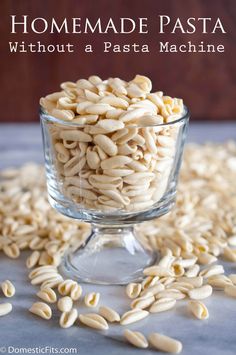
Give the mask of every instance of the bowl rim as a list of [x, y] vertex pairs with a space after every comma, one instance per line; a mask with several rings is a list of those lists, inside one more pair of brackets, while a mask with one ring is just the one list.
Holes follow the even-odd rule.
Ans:
[[[56, 123], [61, 125], [64, 126], [68, 126], [82, 128], [95, 126], [91, 124], [81, 124], [71, 121], [66, 121], [55, 117], [51, 115], [40, 105], [39, 113], [41, 120], [44, 120], [52, 123]], [[144, 125], [130, 124], [126, 126], [128, 127], [138, 128], [153, 127], [163, 127], [170, 126], [174, 125], [178, 123], [186, 122], [189, 120], [190, 116], [190, 112], [187, 106], [185, 104], [184, 107], [184, 111], [182, 116], [176, 120], [164, 123], [156, 124], [147, 124], [149, 125], [142, 124]]]

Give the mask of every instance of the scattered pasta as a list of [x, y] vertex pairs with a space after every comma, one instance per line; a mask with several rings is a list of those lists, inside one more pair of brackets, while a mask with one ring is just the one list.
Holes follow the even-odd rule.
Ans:
[[[136, 284], [137, 292], [132, 300], [152, 294], [156, 300], [145, 310], [131, 310], [120, 318], [117, 312], [107, 307], [99, 307], [99, 314], [106, 322], [119, 322], [128, 324], [147, 316], [154, 317], [153, 313], [159, 312], [169, 307], [169, 313], [178, 301], [178, 297], [186, 296], [182, 301], [192, 305], [190, 311], [198, 319], [206, 319], [208, 312], [199, 298], [199, 288], [205, 287], [200, 293], [201, 297], [216, 292], [223, 292], [231, 297], [235, 297], [236, 274], [227, 275], [220, 264], [221, 257], [233, 263], [236, 226], [235, 201], [232, 197], [235, 192], [235, 166], [236, 145], [232, 141], [222, 145], [188, 145], [183, 163], [176, 206], [169, 214], [158, 219], [144, 223], [136, 228], [141, 235], [141, 240], [161, 254], [161, 259], [155, 267], [146, 269], [144, 281]], [[75, 250], [81, 245], [90, 233], [90, 226], [85, 223], [72, 220], [55, 212], [48, 204], [43, 168], [31, 163], [17, 169], [10, 169], [0, 172], [0, 212], [1, 218], [0, 231], [0, 250], [11, 258], [18, 255], [22, 249], [32, 250], [26, 265], [29, 269], [29, 278], [43, 293], [47, 297], [44, 290], [51, 286], [56, 294], [57, 288], [62, 296], [81, 298], [82, 289], [74, 280], [63, 280], [53, 260], [54, 256], [63, 256], [69, 248]], [[132, 174], [132, 167], [108, 169], [112, 179], [106, 182], [119, 186], [121, 176]], [[32, 312], [47, 320], [51, 317], [51, 308], [43, 302], [38, 302], [32, 306]], [[85, 190], [91, 190], [90, 186], [105, 183], [94, 173], [90, 180], [81, 178]], [[93, 315], [87, 322], [100, 329], [108, 329], [102, 320]], [[73, 323], [75, 311], [70, 317], [69, 312], [60, 317], [61, 326]], [[0, 316], [8, 314], [12, 309], [11, 303], [1, 303], [0, 308]], [[102, 160], [109, 159], [100, 148], [95, 151], [95, 164]], [[65, 162], [68, 154], [59, 147], [58, 153], [62, 155]], [[104, 122], [105, 128], [112, 131], [112, 122]], [[184, 267], [184, 275], [178, 275], [178, 266]], [[65, 149], [77, 149], [69, 147], [72, 143], [66, 140]], [[126, 131], [119, 136], [115, 136], [116, 141], [125, 137]], [[68, 183], [74, 185], [74, 177], [68, 176]], [[120, 155], [124, 155], [124, 150], [129, 149], [125, 144]], [[218, 264], [211, 264], [214, 259], [218, 259]], [[111, 120], [115, 114], [108, 111]], [[168, 294], [177, 297], [169, 299]], [[189, 301], [189, 295], [196, 297]], [[42, 299], [46, 302], [53, 298]], [[116, 129], [111, 134], [117, 134]], [[97, 117], [88, 117], [92, 120]], [[175, 345], [174, 350], [180, 347]], [[178, 265], [174, 270], [173, 265]], [[81, 146], [81, 150], [86, 148]]]

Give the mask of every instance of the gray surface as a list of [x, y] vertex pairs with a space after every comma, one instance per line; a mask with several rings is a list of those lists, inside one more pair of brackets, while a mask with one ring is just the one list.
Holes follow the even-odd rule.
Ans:
[[[54, 312], [53, 320], [45, 321], [31, 315], [27, 310], [36, 299], [35, 293], [36, 289], [30, 285], [27, 279], [27, 272], [23, 258], [13, 262], [0, 253], [0, 281], [7, 278], [12, 280], [16, 286], [16, 296], [11, 300], [14, 308], [13, 312], [7, 316], [0, 318], [0, 353], [4, 353], [8, 346], [19, 348], [32, 348], [49, 346], [63, 352], [63, 348], [76, 348], [78, 354], [104, 354], [119, 355], [123, 353], [129, 355], [136, 354], [139, 350], [125, 344], [121, 336], [124, 328], [119, 326], [111, 326], [107, 332], [97, 332], [77, 325], [72, 328], [65, 330], [58, 328], [59, 312]], [[184, 345], [183, 355], [214, 355], [232, 355], [236, 353], [236, 339], [235, 335], [236, 319], [236, 304], [234, 299], [224, 296], [219, 292], [206, 301], [210, 314], [210, 319], [202, 322], [192, 318], [186, 311], [185, 302], [179, 302], [176, 310], [156, 315], [152, 315], [144, 320], [129, 326], [130, 329], [143, 331], [146, 335], [153, 331], [162, 332], [181, 340]], [[0, 167], [19, 165], [27, 161], [42, 162], [42, 151], [40, 131], [38, 125], [0, 125]], [[188, 141], [202, 142], [207, 141], [224, 141], [228, 139], [236, 139], [236, 124], [213, 125], [209, 124], [191, 124]], [[84, 285], [85, 292], [91, 290], [100, 290], [102, 295], [101, 304], [111, 305], [121, 313], [128, 309], [128, 300], [124, 295], [124, 287], [96, 287]], [[153, 350], [143, 350], [141, 354], [154, 354]], [[226, 271], [236, 273], [236, 265]], [[82, 305], [78, 305], [81, 312], [85, 311]], [[9, 348], [9, 352], [13, 353], [14, 348]], [[0, 294], [0, 302], [5, 301]], [[55, 353], [55, 349], [51, 349], [51, 353]]]

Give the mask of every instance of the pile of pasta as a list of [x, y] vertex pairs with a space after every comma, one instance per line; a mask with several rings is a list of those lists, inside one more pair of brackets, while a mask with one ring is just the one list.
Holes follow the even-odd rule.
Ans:
[[137, 75], [129, 82], [116, 78], [111, 78], [103, 81], [97, 76], [92, 76], [87, 79], [80, 79], [76, 83], [66, 82], [61, 84], [62, 91], [50, 94], [40, 100], [40, 104], [48, 114], [62, 121], [62, 125], [58, 122], [52, 122], [49, 132], [55, 153], [54, 163], [57, 177], [64, 189], [60, 192], [85, 208], [107, 212], [112, 212], [117, 210], [130, 212], [148, 209], [161, 199], [168, 187], [168, 182], [176, 155], [176, 144], [182, 125], [174, 122], [183, 116], [185, 112], [182, 100], [163, 95], [162, 91], [151, 93], [152, 85], [151, 80], [145, 76]]

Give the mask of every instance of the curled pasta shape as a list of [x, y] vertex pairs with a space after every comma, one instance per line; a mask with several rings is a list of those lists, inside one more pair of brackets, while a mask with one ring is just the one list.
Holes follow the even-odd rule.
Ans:
[[98, 169], [100, 165], [100, 159], [99, 155], [96, 151], [92, 151], [91, 147], [90, 149], [89, 147], [86, 153], [86, 158], [88, 166], [92, 169]]
[[95, 87], [93, 83], [92, 83], [88, 80], [84, 79], [80, 79], [76, 82], [77, 88], [83, 89], [87, 89], [93, 91], [95, 91]]
[[189, 301], [188, 306], [189, 309], [193, 315], [197, 318], [201, 320], [210, 318], [209, 317], [209, 313], [207, 308], [204, 303], [203, 303], [199, 301]]
[[76, 301], [77, 300], [81, 297], [82, 293], [82, 288], [79, 284], [72, 280], [68, 279], [59, 284], [58, 289], [59, 293], [63, 296], [70, 296], [72, 300]]
[[55, 303], [57, 300], [57, 296], [55, 292], [52, 288], [48, 287], [49, 288], [42, 288], [37, 294], [37, 296], [46, 302], [51, 303]]
[[32, 313], [39, 316], [40, 317], [44, 319], [49, 320], [52, 316], [52, 311], [50, 307], [47, 304], [43, 302], [37, 302], [33, 304], [29, 310]]
[[118, 168], [114, 169], [104, 169], [103, 171], [105, 175], [117, 177], [121, 177], [129, 175], [133, 173], [134, 171], [128, 168], [123, 168], [119, 169]]
[[141, 89], [147, 93], [149, 93], [152, 89], [152, 83], [150, 79], [148, 77], [140, 75], [136, 75], [134, 79], [133, 78], [133, 82], [137, 84]]
[[90, 190], [84, 189], [80, 187], [73, 186], [69, 186], [67, 189], [67, 193], [68, 195], [73, 197], [77, 196], [85, 198], [89, 200], [97, 200], [97, 196], [96, 193], [95, 193]]
[[29, 274], [29, 278], [32, 279], [42, 274], [44, 274], [48, 272], [51, 273], [56, 273], [57, 271], [56, 267], [51, 265], [47, 265], [43, 266], [40, 266], [33, 269]]
[[80, 314], [79, 317], [80, 322], [88, 326], [89, 327], [94, 328], [100, 330], [105, 330], [109, 328], [107, 323], [105, 319], [100, 315], [93, 313], [89, 313], [85, 314]]
[[61, 143], [56, 143], [55, 146], [55, 148], [58, 153], [57, 157], [60, 162], [65, 163], [69, 160], [70, 156], [69, 150], [65, 148], [63, 144]]
[[38, 262], [40, 257], [40, 252], [36, 250], [35, 252], [34, 250], [32, 254], [31, 252], [31, 255], [27, 258], [26, 263], [27, 268], [29, 268], [29, 269], [37, 265]]
[[148, 308], [150, 306], [154, 303], [155, 299], [154, 295], [151, 293], [147, 293], [146, 295], [139, 297], [132, 301], [131, 306], [131, 308], [135, 308], [142, 309]]
[[69, 121], [73, 120], [73, 119], [75, 115], [73, 111], [69, 110], [62, 110], [54, 108], [51, 113], [53, 114], [51, 115], [57, 118], [62, 120]]
[[117, 145], [108, 137], [105, 135], [99, 134], [95, 136], [94, 139], [95, 144], [96, 144], [109, 156], [113, 156], [117, 155], [118, 151]]
[[59, 279], [62, 279], [61, 275], [60, 275], [56, 272], [45, 272], [47, 273], [43, 273], [35, 277], [31, 280], [31, 284], [33, 285], [37, 285], [41, 284], [46, 281], [52, 281], [50, 280], [55, 279], [55, 277], [59, 277]]
[[101, 163], [101, 168], [104, 169], [111, 169], [124, 167], [124, 166], [132, 161], [133, 160], [129, 157], [125, 156], [120, 156], [119, 155], [103, 160]]
[[95, 75], [91, 75], [93, 76], [90, 76], [88, 80], [89, 80], [91, 84], [96, 85], [100, 84], [101, 82], [102, 84], [102, 80], [99, 76]]
[[9, 298], [14, 296], [15, 294], [15, 288], [11, 281], [7, 280], [6, 280], [2, 282], [1, 287], [2, 291], [4, 295], [4, 296]]
[[96, 307], [98, 305], [100, 298], [100, 294], [98, 293], [93, 292], [86, 294], [84, 297], [84, 302], [87, 307]]
[[89, 179], [89, 183], [93, 186], [97, 188], [100, 188], [111, 189], [120, 187], [122, 185], [122, 181], [121, 177], [114, 177], [103, 174], [101, 175], [96, 175], [92, 174], [94, 175], [90, 175]]
[[3, 252], [10, 258], [14, 259], [19, 257], [20, 255], [20, 250], [17, 244], [15, 243], [11, 243], [13, 244], [5, 245], [3, 247]]
[[94, 104], [90, 105], [85, 108], [85, 111], [90, 114], [97, 114], [102, 115], [106, 114], [106, 112], [112, 109], [112, 105], [111, 107], [110, 105], [105, 103], [99, 103], [101, 102]]
[[79, 173], [84, 167], [86, 163], [86, 159], [85, 157], [81, 158], [77, 156], [76, 156], [67, 161], [67, 162], [64, 166], [64, 172], [65, 176], [73, 176]]
[[118, 154], [121, 155], [126, 155], [135, 154], [135, 153], [137, 150], [138, 149], [137, 146], [131, 146], [128, 144], [123, 144], [125, 145], [118, 146]]
[[[124, 128], [124, 123], [118, 120], [112, 119], [104, 119], [100, 121], [96, 124], [96, 127], [101, 128], [103, 130], [107, 133], [112, 133], [110, 132], [118, 131]], [[114, 111], [116, 111], [115, 109]], [[108, 112], [110, 112], [109, 110]]]
[[145, 310], [137, 309], [139, 308], [134, 308], [134, 309], [123, 314], [121, 318], [120, 324], [123, 325], [127, 325], [138, 321], [142, 319], [143, 319], [149, 315], [149, 312]]
[[100, 189], [100, 192], [104, 195], [111, 198], [113, 200], [122, 203], [124, 205], [128, 205], [130, 201], [130, 199], [126, 196], [121, 195], [118, 191], [119, 190], [114, 189], [112, 190], [108, 190]]
[[135, 346], [139, 348], [147, 348], [148, 346], [148, 342], [144, 335], [143, 334], [139, 332], [135, 332], [128, 329], [127, 329], [124, 331], [124, 335], [128, 342]]
[[66, 280], [65, 280], [61, 283], [59, 284], [58, 288], [58, 292], [63, 296], [69, 295], [71, 291], [73, 285], [77, 284], [76, 283], [75, 281], [68, 279]]
[[131, 82], [127, 87], [127, 95], [131, 98], [145, 98], [146, 94], [144, 92], [139, 86], [134, 83]]
[[150, 152], [150, 153], [155, 154], [157, 154], [158, 151], [156, 143], [154, 138], [149, 129], [150, 128], [143, 128], [143, 135], [145, 139], [145, 143], [147, 147]]
[[99, 306], [99, 314], [109, 322], [111, 323], [115, 322], [119, 322], [120, 321], [120, 317], [118, 313], [113, 309], [109, 307], [105, 306], [101, 306], [100, 308]]
[[68, 328], [72, 326], [74, 326], [73, 325], [77, 319], [78, 315], [78, 311], [74, 308], [67, 312], [64, 312], [61, 314], [59, 323], [62, 328]]
[[92, 137], [88, 134], [83, 132], [84, 131], [73, 129], [75, 130], [67, 130], [61, 131], [60, 136], [63, 139], [69, 141], [84, 142], [90, 142], [92, 141]]
[[[106, 116], [107, 119], [119, 119], [119, 117], [123, 114], [125, 110], [121, 109], [114, 108], [114, 109], [107, 111]], [[124, 127], [124, 124], [123, 125]]]
[[75, 110], [77, 106], [77, 104], [72, 101], [69, 97], [60, 97], [58, 100], [58, 108], [68, 110]]

